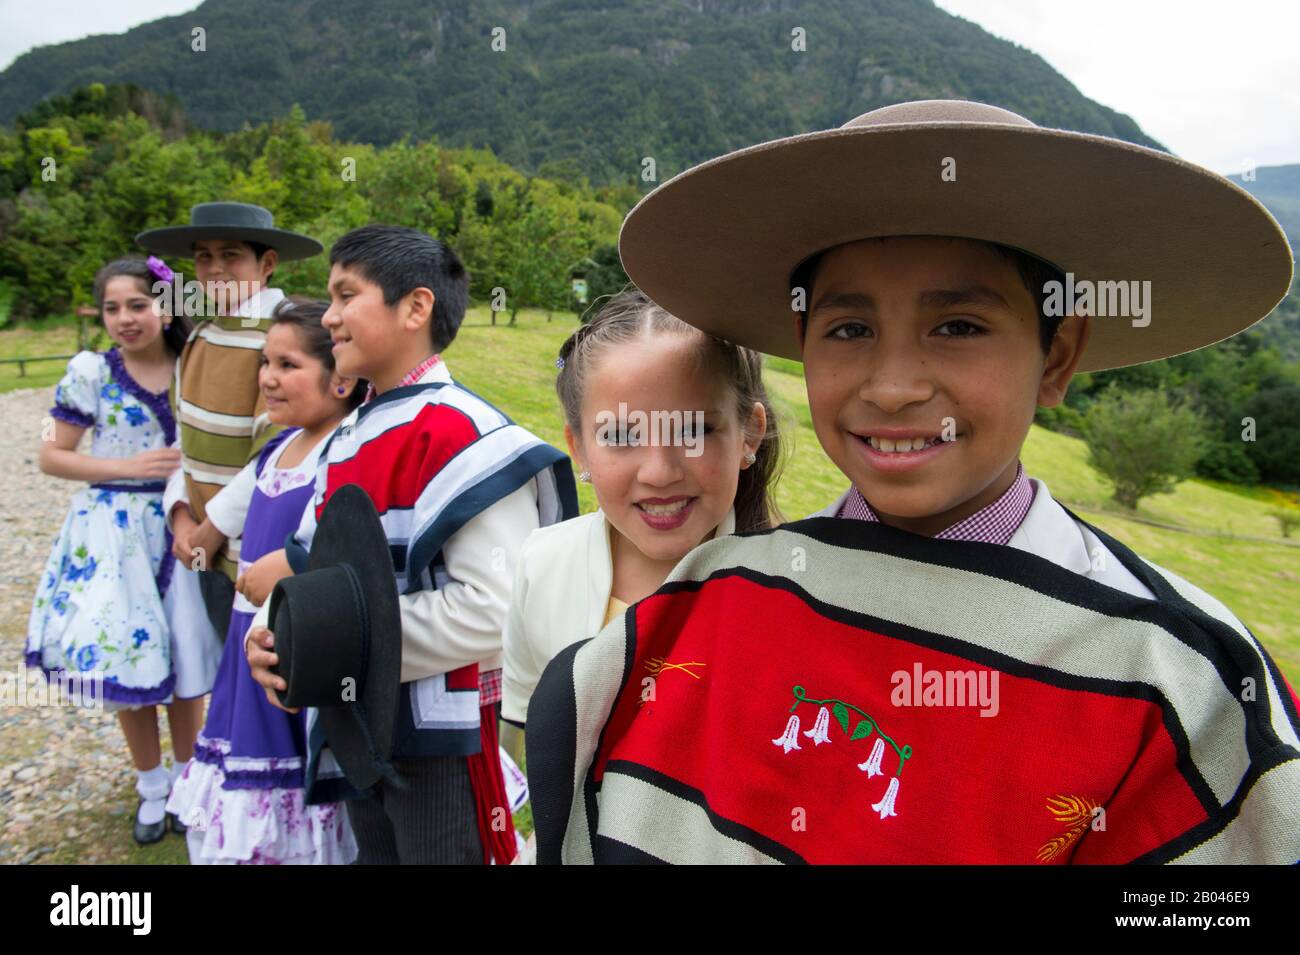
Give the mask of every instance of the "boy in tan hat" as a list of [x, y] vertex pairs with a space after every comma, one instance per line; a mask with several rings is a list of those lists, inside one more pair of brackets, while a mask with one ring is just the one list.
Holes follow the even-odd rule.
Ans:
[[629, 277], [673, 315], [733, 342], [803, 361], [814, 430], [852, 486], [825, 511], [774, 531], [710, 541], [686, 556], [659, 591], [550, 665], [531, 703], [526, 750], [540, 861], [951, 863], [1295, 862], [1300, 855], [1300, 739], [1296, 697], [1251, 632], [1217, 600], [1073, 516], [1018, 461], [1036, 407], [1060, 404], [1074, 373], [1164, 358], [1227, 338], [1266, 315], [1289, 288], [1293, 259], [1279, 226], [1255, 200], [1222, 178], [1169, 155], [1106, 138], [1038, 127], [1018, 115], [984, 104], [930, 100], [880, 109], [833, 130], [762, 144], [698, 166], [646, 196], [625, 222], [619, 246]]

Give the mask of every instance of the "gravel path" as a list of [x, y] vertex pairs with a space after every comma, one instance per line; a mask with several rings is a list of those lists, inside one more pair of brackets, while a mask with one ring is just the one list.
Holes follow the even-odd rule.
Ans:
[[[0, 863], [118, 861], [136, 848], [130, 838], [130, 820], [135, 807], [133, 770], [127, 748], [114, 715], [67, 706], [0, 706]], [[4, 630], [0, 634], [0, 675], [12, 699], [16, 680], [32, 683], [23, 666], [25, 635], [33, 596], [50, 547], [63, 521], [75, 484], [40, 474], [37, 464], [41, 423], [52, 400], [52, 388], [0, 393], [0, 418], [6, 431], [0, 445], [0, 602]], [[164, 755], [170, 753], [165, 719], [161, 719]]]

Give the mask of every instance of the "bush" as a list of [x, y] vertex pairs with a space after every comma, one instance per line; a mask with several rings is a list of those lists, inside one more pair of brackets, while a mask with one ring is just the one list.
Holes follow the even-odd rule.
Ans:
[[1245, 452], [1254, 463], [1262, 480], [1276, 484], [1300, 484], [1300, 387], [1293, 385], [1281, 385], [1276, 387], [1260, 389], [1245, 405], [1243, 413], [1255, 419], [1255, 440], [1243, 443]]
[[1290, 508], [1279, 508], [1270, 512], [1277, 520], [1280, 526], [1281, 533], [1284, 538], [1289, 538], [1293, 530], [1300, 526], [1300, 509]]
[[15, 282], [5, 279], [0, 279], [0, 328], [5, 327], [9, 322], [13, 307], [18, 295], [18, 288]]
[[578, 306], [584, 322], [590, 320], [604, 303], [604, 299], [617, 294], [630, 284], [630, 280], [623, 269], [617, 247], [611, 244], [602, 246], [596, 249], [587, 263], [586, 276], [588, 288], [587, 306]]
[[1053, 407], [1037, 407], [1035, 414], [1035, 423], [1049, 430], [1074, 436], [1082, 436], [1085, 425], [1085, 415], [1077, 409], [1064, 404]]
[[1259, 482], [1260, 475], [1254, 461], [1250, 458], [1241, 442], [1234, 444], [1222, 441], [1211, 444], [1195, 468], [1198, 474], [1212, 479], [1239, 484], [1255, 484]]
[[1089, 409], [1085, 422], [1084, 436], [1089, 452], [1089, 462], [1114, 487], [1113, 498], [1126, 509], [1134, 509], [1141, 498], [1160, 493], [1169, 493], [1183, 480], [1191, 476], [1203, 449], [1202, 424], [1197, 415], [1186, 406], [1171, 404], [1163, 392], [1152, 390], [1123, 392], [1111, 387]]

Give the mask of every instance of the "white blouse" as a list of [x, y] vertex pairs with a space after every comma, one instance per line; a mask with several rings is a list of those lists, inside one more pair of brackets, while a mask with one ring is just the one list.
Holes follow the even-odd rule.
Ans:
[[[602, 628], [611, 596], [613, 571], [610, 536], [612, 529], [602, 511], [598, 511], [533, 531], [525, 541], [516, 566], [512, 595], [503, 633], [504, 655], [502, 717], [517, 723], [526, 723], [528, 703], [547, 664], [565, 647], [596, 635]], [[717, 529], [715, 537], [735, 533], [734, 507]]]

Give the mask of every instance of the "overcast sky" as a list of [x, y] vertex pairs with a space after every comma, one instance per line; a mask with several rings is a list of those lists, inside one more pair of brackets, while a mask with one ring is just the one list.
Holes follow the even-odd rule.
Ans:
[[[1035, 52], [1075, 84], [1087, 97], [1133, 117], [1147, 133], [1184, 157], [1225, 174], [1239, 172], [1247, 159], [1261, 166], [1300, 162], [1300, 3], [1295, 0], [1025, 0], [935, 0], [940, 7]], [[136, 24], [193, 9], [199, 4], [190, 0], [0, 0], [0, 69], [31, 47], [102, 33], [122, 32]]]
[[1261, 166], [1300, 162], [1300, 4], [1295, 0], [1029, 0], [935, 0], [938, 7], [979, 24], [987, 31], [1035, 52], [1077, 86], [1086, 97], [1131, 116], [1151, 136], [1181, 156], [1222, 173], [1239, 173], [1246, 158]]

